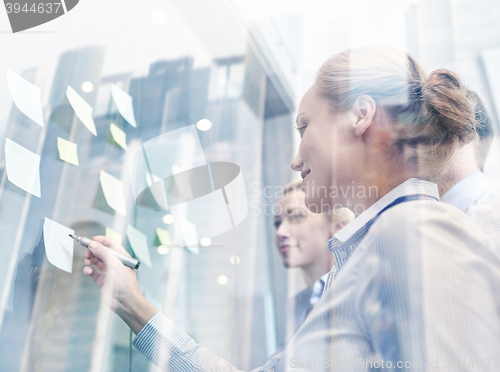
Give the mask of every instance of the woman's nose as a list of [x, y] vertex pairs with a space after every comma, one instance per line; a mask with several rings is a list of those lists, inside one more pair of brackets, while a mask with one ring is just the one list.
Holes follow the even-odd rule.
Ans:
[[292, 160], [291, 166], [292, 170], [299, 172], [300, 172], [303, 166], [303, 162], [301, 158], [299, 152], [293, 161]]
[[288, 222], [285, 220], [283, 220], [276, 231], [276, 237], [280, 240], [284, 239], [284, 238], [288, 237], [289, 234], [288, 229]]

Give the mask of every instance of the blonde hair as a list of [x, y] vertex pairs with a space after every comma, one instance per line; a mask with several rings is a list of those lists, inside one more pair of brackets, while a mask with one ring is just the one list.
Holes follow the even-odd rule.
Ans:
[[436, 70], [429, 76], [418, 62], [409, 54], [390, 47], [365, 46], [344, 51], [335, 55], [327, 60], [317, 73], [316, 84], [322, 97], [326, 98], [333, 110], [342, 112], [351, 108], [358, 96], [365, 94], [371, 96], [379, 107], [385, 110], [393, 127], [391, 152], [404, 157], [405, 164], [415, 169], [418, 175], [425, 178], [439, 174], [458, 146], [469, 142], [476, 137], [474, 111], [473, 106], [467, 97], [467, 90], [457, 75], [446, 69]]

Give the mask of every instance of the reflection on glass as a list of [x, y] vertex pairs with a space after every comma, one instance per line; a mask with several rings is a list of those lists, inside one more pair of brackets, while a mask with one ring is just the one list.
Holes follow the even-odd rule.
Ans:
[[171, 214], [167, 214], [162, 217], [162, 221], [166, 224], [172, 224], [174, 221], [173, 216]]
[[238, 265], [241, 261], [240, 257], [238, 256], [231, 256], [230, 261], [232, 265]]
[[77, 116], [87, 129], [95, 136], [97, 135], [96, 127], [92, 116], [93, 114], [93, 108], [72, 88], [69, 84], [66, 91], [66, 95], [70, 104], [75, 112]]
[[211, 129], [212, 127], [212, 122], [207, 119], [203, 119], [199, 121], [198, 121], [196, 125], [197, 129], [201, 131], [207, 131]]
[[111, 87], [111, 94], [120, 114], [128, 123], [134, 127], [138, 127], [135, 118], [133, 106], [133, 101], [131, 96], [113, 84]]
[[209, 247], [211, 244], [211, 239], [207, 237], [205, 237], [200, 240], [200, 245], [203, 247]]
[[14, 102], [18, 109], [31, 119], [41, 126], [44, 127], [43, 113], [41, 99], [41, 89], [27, 81], [9, 69], [7, 75], [7, 81], [10, 92]]
[[94, 85], [89, 81], [84, 81], [86, 82], [82, 83], [81, 88], [83, 92], [88, 93], [92, 92], [94, 89]]
[[168, 254], [169, 250], [170, 249], [166, 246], [162, 245], [160, 245], [157, 250], [159, 254], [163, 255]]
[[5, 150], [5, 157], [7, 172], [7, 174], [9, 181], [29, 193], [38, 197], [41, 197], [40, 175], [40, 156], [26, 149], [10, 139], [6, 139]]
[[225, 275], [220, 275], [217, 280], [217, 282], [221, 285], [226, 285], [228, 282], [228, 277]]

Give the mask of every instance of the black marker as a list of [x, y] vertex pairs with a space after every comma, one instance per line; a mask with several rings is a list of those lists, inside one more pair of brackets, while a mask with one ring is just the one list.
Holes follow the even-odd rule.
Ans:
[[[110, 252], [121, 261], [124, 265], [133, 269], [138, 269], [140, 265], [139, 261], [130, 257], [124, 255], [120, 253], [113, 249], [109, 249]], [[88, 238], [84, 237], [76, 236], [69, 234], [69, 236], [78, 242], [83, 246], [87, 248], [89, 244], [92, 240]]]

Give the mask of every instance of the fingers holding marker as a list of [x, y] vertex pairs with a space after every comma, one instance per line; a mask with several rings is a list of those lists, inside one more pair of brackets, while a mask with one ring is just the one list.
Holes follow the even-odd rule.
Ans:
[[115, 250], [129, 257], [130, 257], [129, 253], [117, 242], [114, 240], [104, 236], [100, 235], [99, 236], [95, 236], [91, 239], [105, 246]]
[[89, 266], [86, 266], [83, 270], [85, 275], [89, 276], [94, 280], [92, 281], [97, 282], [98, 279], [100, 274], [98, 271]]
[[94, 257], [90, 251], [88, 249], [84, 254], [84, 258], [86, 259], [90, 259]]
[[84, 261], [84, 265], [89, 266], [93, 265], [97, 267], [100, 271], [103, 271], [105, 268], [104, 264], [98, 258], [94, 257], [92, 258], [85, 258]]
[[110, 253], [106, 247], [102, 245], [95, 241], [91, 241], [88, 246], [89, 248], [89, 252], [99, 260], [103, 262], [105, 265], [109, 265], [113, 263], [113, 261], [117, 259]]

